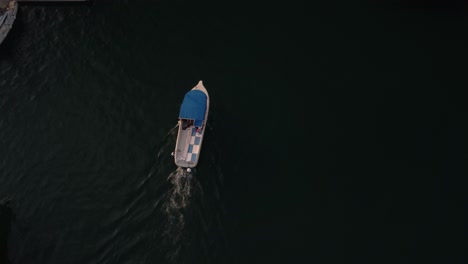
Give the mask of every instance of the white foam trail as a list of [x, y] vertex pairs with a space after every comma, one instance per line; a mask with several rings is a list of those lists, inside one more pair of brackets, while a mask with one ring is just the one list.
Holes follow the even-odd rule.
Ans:
[[168, 192], [167, 199], [162, 208], [167, 218], [167, 224], [164, 233], [165, 237], [170, 240], [173, 245], [180, 240], [185, 223], [184, 216], [184, 210], [190, 203], [190, 198], [192, 194], [192, 183], [191, 185], [192, 174], [179, 167], [166, 178], [172, 185]]
[[[187, 215], [190, 204], [191, 205], [194, 194], [201, 194], [202, 192], [200, 184], [195, 178], [196, 170], [194, 167], [190, 172], [178, 166], [174, 171], [170, 172], [166, 179], [169, 186], [164, 196], [160, 201], [162, 202], [161, 209], [162, 212], [165, 217], [165, 221], [162, 232], [163, 238], [171, 247], [181, 243], [184, 235], [185, 219]], [[161, 164], [161, 168], [168, 161], [167, 157], [168, 153], [167, 152], [168, 148], [173, 148], [175, 142], [170, 138], [174, 138], [178, 130], [178, 124], [173, 127], [165, 137], [166, 144], [162, 146], [158, 154], [158, 159]]]
[[175, 209], [181, 209], [186, 207], [190, 203], [189, 198], [191, 194], [191, 186], [190, 181], [192, 177], [191, 173], [179, 167], [173, 172], [168, 176], [168, 181], [170, 181], [173, 186], [170, 192], [168, 204], [170, 208]]

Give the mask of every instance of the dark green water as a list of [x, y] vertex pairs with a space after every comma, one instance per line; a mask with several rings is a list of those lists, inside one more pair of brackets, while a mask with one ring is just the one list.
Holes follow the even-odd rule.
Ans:
[[[463, 5], [407, 4], [396, 1], [379, 4], [268, 3], [161, 1], [96, 1], [89, 5], [21, 5], [14, 27], [0, 48], [0, 199], [10, 196], [13, 215], [9, 237], [9, 257], [12, 263], [292, 263], [414, 263], [424, 260], [436, 260], [440, 263], [464, 263], [463, 240], [466, 218], [462, 175], [466, 174], [466, 106], [463, 98], [466, 24]], [[211, 97], [209, 123], [200, 163], [191, 176], [177, 171], [171, 156], [175, 142], [175, 127], [181, 99], [201, 79]]]

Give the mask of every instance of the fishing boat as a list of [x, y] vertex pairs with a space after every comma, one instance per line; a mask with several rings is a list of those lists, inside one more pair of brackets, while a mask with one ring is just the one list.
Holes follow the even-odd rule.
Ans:
[[0, 42], [1, 44], [6, 37], [12, 27], [16, 17], [18, 6], [16, 0], [0, 0]]
[[178, 132], [175, 149], [173, 154], [176, 165], [189, 171], [197, 165], [200, 157], [201, 148], [203, 139], [206, 129], [209, 107], [209, 95], [201, 80], [200, 80], [196, 86], [186, 93], [180, 108], [178, 123]]

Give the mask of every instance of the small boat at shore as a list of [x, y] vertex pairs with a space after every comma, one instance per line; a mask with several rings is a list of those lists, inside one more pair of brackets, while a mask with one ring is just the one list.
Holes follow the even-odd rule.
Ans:
[[199, 160], [203, 138], [205, 133], [209, 109], [209, 95], [201, 80], [200, 80], [196, 86], [186, 93], [180, 108], [178, 123], [178, 132], [175, 149], [173, 153], [175, 164], [180, 167], [186, 169], [190, 172], [193, 167], [197, 166]]
[[18, 6], [17, 1], [15, 0], [0, 0], [0, 42], [1, 44], [6, 37], [12, 27], [16, 17]]

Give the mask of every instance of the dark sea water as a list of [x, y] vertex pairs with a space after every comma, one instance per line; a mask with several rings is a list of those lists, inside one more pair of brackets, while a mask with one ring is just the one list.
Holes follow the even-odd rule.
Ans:
[[[0, 47], [0, 199], [10, 197], [12, 216], [7, 256], [13, 264], [170, 263], [416, 263], [429, 260], [438, 263], [466, 263], [466, 199], [465, 188], [467, 135], [466, 86], [466, 6], [461, 2], [446, 3], [390, 1], [375, 3], [284, 2], [280, 3], [96, 0], [89, 4], [20, 4], [15, 26]], [[184, 94], [202, 79], [211, 97], [208, 128], [199, 165], [191, 174], [177, 169], [170, 154], [174, 148], [179, 107]]]

